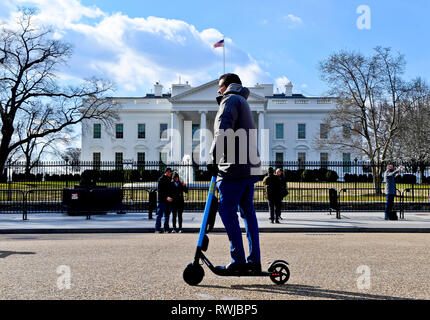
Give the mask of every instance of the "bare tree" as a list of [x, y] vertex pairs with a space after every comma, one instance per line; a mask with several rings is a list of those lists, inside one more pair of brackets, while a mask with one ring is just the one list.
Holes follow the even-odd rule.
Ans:
[[[69, 127], [65, 127], [62, 132], [57, 132], [41, 137], [36, 137], [21, 144], [14, 150], [19, 150], [18, 156], [18, 160], [23, 159], [25, 164], [25, 172], [28, 176], [32, 169], [39, 164], [43, 156], [47, 154], [55, 155], [57, 151], [56, 143], [66, 144], [71, 142], [72, 138], [71, 134], [73, 130]], [[12, 143], [16, 141], [23, 141], [26, 137], [37, 134], [46, 130], [46, 124], [49, 122], [49, 118], [51, 114], [49, 106], [47, 109], [44, 105], [30, 103], [27, 108], [22, 110], [22, 116], [17, 121], [15, 130], [15, 134], [12, 139]]]
[[[0, 158], [0, 172], [2, 172], [6, 161], [12, 151], [21, 146], [37, 139], [57, 133], [86, 119], [97, 119], [105, 123], [110, 123], [118, 117], [114, 110], [114, 104], [112, 100], [104, 96], [114, 88], [111, 82], [93, 78], [84, 80], [80, 85], [64, 87], [60, 86], [57, 79], [58, 67], [65, 64], [72, 54], [71, 45], [52, 38], [52, 30], [37, 26], [33, 23], [34, 11], [26, 9], [22, 11], [16, 26], [10, 27], [3, 26], [0, 32], [0, 113], [1, 125]], [[39, 106], [40, 110], [38, 119], [34, 119], [33, 123], [22, 137], [15, 133], [18, 125], [24, 126], [23, 120], [30, 109], [35, 106]]]
[[405, 106], [404, 100], [409, 88], [401, 78], [404, 71], [405, 61], [402, 55], [392, 53], [390, 48], [376, 47], [372, 55], [368, 56], [356, 52], [342, 51], [333, 54], [320, 63], [321, 78], [328, 83], [331, 95], [338, 97], [336, 109], [328, 114], [325, 120], [330, 132], [328, 139], [316, 139], [317, 148], [328, 148], [339, 151], [347, 148], [361, 154], [372, 163], [374, 186], [379, 194], [381, 190], [383, 163], [387, 160], [389, 147], [399, 130], [402, 112]]
[[430, 161], [430, 87], [423, 79], [418, 78], [413, 81], [411, 86], [412, 90], [408, 93], [408, 99], [406, 100], [407, 106], [403, 115], [403, 120], [399, 127], [399, 134], [395, 137], [391, 152], [393, 158], [397, 158], [411, 163], [414, 170], [420, 168], [421, 181], [423, 181], [425, 169]]

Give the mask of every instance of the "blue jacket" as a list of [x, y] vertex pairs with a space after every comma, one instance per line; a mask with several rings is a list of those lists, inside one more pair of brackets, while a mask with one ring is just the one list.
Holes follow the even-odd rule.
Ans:
[[399, 174], [399, 170], [398, 169], [393, 171], [387, 170], [386, 170], [384, 175], [386, 183], [385, 188], [385, 193], [391, 195], [396, 194], [396, 188], [395, 177]]

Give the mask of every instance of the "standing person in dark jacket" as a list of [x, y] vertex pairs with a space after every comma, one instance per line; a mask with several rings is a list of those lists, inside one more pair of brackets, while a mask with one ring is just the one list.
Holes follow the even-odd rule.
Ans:
[[263, 180], [263, 184], [265, 187], [266, 195], [270, 212], [270, 217], [271, 223], [280, 223], [279, 219], [281, 211], [282, 197], [281, 198], [282, 186], [282, 182], [279, 176], [274, 174], [274, 169], [270, 166], [268, 170], [268, 174]]
[[[253, 205], [254, 185], [259, 179], [261, 175], [261, 163], [257, 148], [257, 136], [253, 116], [247, 101], [250, 91], [241, 85], [241, 79], [235, 74], [228, 73], [221, 76], [218, 84], [219, 88], [217, 100], [219, 107], [214, 123], [214, 138], [210, 151], [212, 162], [208, 168], [213, 176], [217, 176], [217, 187], [219, 191], [219, 203], [218, 210], [230, 242], [231, 263], [226, 266], [216, 266], [218, 270], [231, 273], [250, 272], [261, 272], [261, 264], [258, 223]], [[244, 221], [249, 247], [249, 256], [245, 258], [242, 234], [237, 214], [238, 205], [240, 209], [240, 214]]]
[[161, 220], [164, 215], [164, 232], [169, 232], [169, 218], [171, 210], [171, 206], [173, 201], [172, 194], [172, 185], [171, 180], [172, 172], [171, 168], [166, 168], [165, 173], [159, 178], [158, 183], [158, 199], [157, 214], [155, 226], [155, 233], [162, 233], [161, 228]]
[[282, 169], [278, 168], [276, 171], [276, 175], [280, 178], [281, 182], [281, 202], [279, 212], [279, 217], [278, 215], [279, 220], [283, 220], [281, 216], [282, 212], [281, 208], [282, 206], [282, 199], [289, 194], [288, 193], [288, 192], [286, 184], [286, 179], [282, 171]]
[[[179, 180], [179, 175], [176, 171], [173, 175], [172, 188], [173, 192], [172, 213], [172, 220], [173, 228], [172, 233], [178, 232], [182, 234], [182, 216], [184, 208], [184, 197], [183, 192], [188, 193], [188, 189], [184, 182]], [[176, 228], [176, 218], [178, 218], [178, 223], [179, 229]]]
[[396, 195], [396, 187], [395, 178], [400, 172], [403, 168], [403, 166], [399, 166], [398, 169], [394, 170], [394, 166], [390, 164], [388, 166], [387, 164], [387, 169], [384, 174], [385, 179], [386, 183], [385, 187], [385, 191], [387, 198], [385, 209], [385, 220], [389, 220], [391, 211], [393, 210], [394, 203], [394, 199]]

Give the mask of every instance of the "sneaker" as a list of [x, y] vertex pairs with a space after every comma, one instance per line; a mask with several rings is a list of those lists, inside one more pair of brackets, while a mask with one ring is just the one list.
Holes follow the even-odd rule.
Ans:
[[271, 220], [272, 225], [274, 222], [274, 220]]
[[274, 222], [277, 224], [280, 224], [280, 221], [278, 219]]
[[247, 270], [247, 265], [245, 264], [230, 263], [229, 265], [225, 266], [216, 266], [215, 269], [220, 272], [227, 273], [235, 273], [246, 272]]
[[160, 234], [164, 232], [160, 230], [156, 230], [155, 233], [159, 233]]
[[176, 233], [176, 230], [174, 228], [173, 231], [172, 229], [170, 233]]
[[183, 233], [182, 229], [181, 229], [177, 232], [179, 233]]

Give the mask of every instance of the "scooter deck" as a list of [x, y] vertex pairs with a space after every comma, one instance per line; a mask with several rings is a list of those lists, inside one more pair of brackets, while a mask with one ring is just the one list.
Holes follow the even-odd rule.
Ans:
[[219, 276], [228, 276], [247, 277], [255, 277], [270, 276], [273, 274], [270, 272], [263, 271], [261, 272], [243, 272], [231, 271], [225, 270], [227, 271], [221, 271], [214, 268], [213, 270], [212, 268], [213, 273]]

